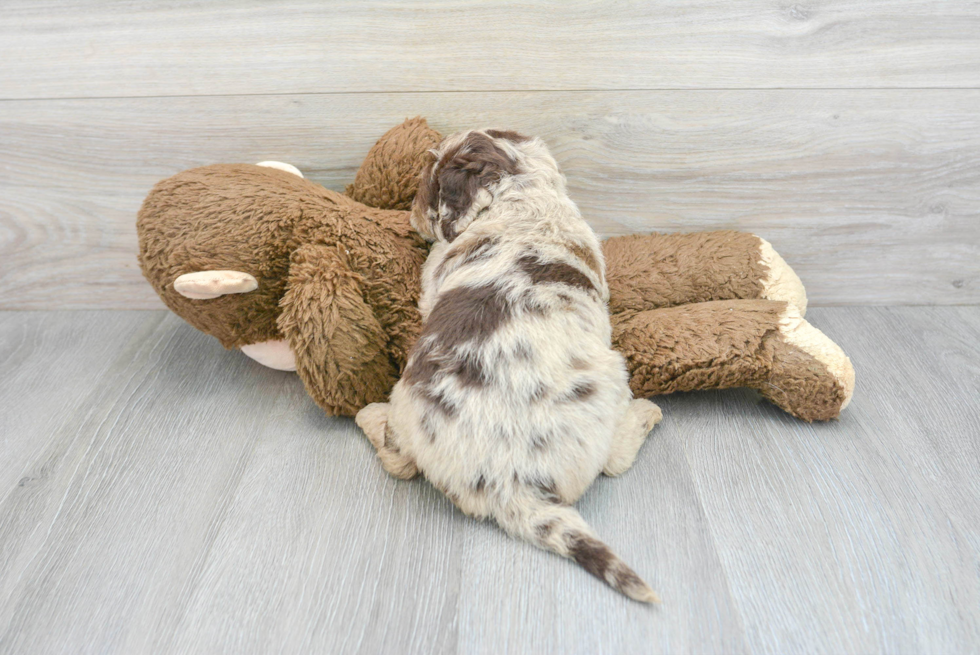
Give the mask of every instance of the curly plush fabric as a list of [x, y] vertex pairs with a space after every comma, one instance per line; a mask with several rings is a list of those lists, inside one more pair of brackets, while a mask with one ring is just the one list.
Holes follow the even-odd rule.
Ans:
[[787, 303], [773, 300], [717, 300], [634, 313], [621, 313], [614, 317], [613, 344], [626, 358], [631, 375], [631, 388], [638, 397], [701, 389], [743, 387], [754, 388], [777, 405], [806, 421], [828, 420], [837, 416], [846, 400], [845, 380], [839, 380], [819, 358], [792, 342], [786, 328]]
[[[226, 349], [281, 337], [276, 324], [279, 300], [285, 292], [290, 255], [296, 246], [291, 234], [309, 204], [323, 201], [324, 189], [299, 177], [279, 170], [251, 165], [222, 164], [188, 170], [158, 183], [147, 196], [137, 216], [141, 267], [145, 276], [169, 308], [195, 327], [218, 338]], [[251, 293], [227, 295], [205, 301], [188, 299], [174, 289], [173, 281], [182, 274], [209, 270], [231, 270], [247, 272], [258, 280], [258, 288]]]
[[[428, 248], [409, 226], [407, 212], [371, 208], [292, 174], [271, 168], [248, 165], [213, 165], [179, 173], [155, 186], [139, 211], [140, 261], [144, 274], [170, 309], [199, 329], [216, 337], [228, 348], [286, 337], [296, 354], [297, 370], [314, 399], [331, 414], [354, 414], [364, 403], [385, 398], [405, 362], [420, 327], [418, 312], [419, 276]], [[249, 273], [259, 281], [256, 291], [204, 300], [189, 299], [174, 290], [173, 281], [187, 272], [227, 269]]]
[[426, 152], [438, 145], [441, 140], [439, 133], [431, 129], [424, 118], [415, 117], [390, 130], [371, 148], [363, 164], [357, 173], [353, 184], [346, 186], [346, 195], [369, 206], [390, 209], [409, 210], [419, 185], [419, 173], [423, 167]]
[[762, 281], [769, 270], [759, 257], [760, 239], [751, 234], [725, 230], [684, 234], [631, 235], [607, 239], [602, 247], [609, 266], [607, 277], [610, 287], [610, 304], [619, 312], [636, 312], [648, 309], [719, 300], [759, 298], [763, 288]]

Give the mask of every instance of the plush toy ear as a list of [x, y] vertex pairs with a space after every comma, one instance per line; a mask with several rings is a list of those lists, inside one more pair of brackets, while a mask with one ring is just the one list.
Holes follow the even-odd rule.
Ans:
[[186, 298], [198, 300], [212, 299], [229, 294], [247, 293], [255, 290], [259, 286], [256, 278], [250, 274], [243, 272], [228, 270], [214, 270], [188, 273], [178, 276], [173, 283], [173, 289]]
[[424, 118], [417, 117], [408, 120], [386, 132], [369, 151], [357, 173], [354, 182], [346, 187], [346, 195], [368, 206], [385, 209], [410, 210], [418, 188], [419, 174], [425, 165], [428, 151], [437, 146], [442, 139], [441, 135], [429, 126]]
[[439, 238], [452, 242], [469, 224], [477, 213], [492, 202], [494, 188], [504, 175], [518, 173], [517, 160], [491, 137], [481, 132], [473, 131], [449, 139], [433, 154], [434, 158], [423, 171], [413, 208], [412, 221], [417, 230], [430, 240]]

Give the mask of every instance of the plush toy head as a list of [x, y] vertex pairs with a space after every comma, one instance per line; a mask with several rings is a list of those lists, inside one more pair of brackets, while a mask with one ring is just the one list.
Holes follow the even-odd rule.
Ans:
[[[198, 329], [217, 338], [228, 349], [283, 338], [277, 326], [280, 302], [285, 294], [291, 255], [301, 244], [296, 232], [311, 230], [304, 222], [325, 222], [352, 208], [370, 216], [372, 207], [408, 210], [416, 191], [426, 152], [442, 139], [422, 118], [413, 118], [390, 130], [372, 148], [346, 194], [365, 206], [360, 207], [299, 176], [267, 166], [239, 164], [219, 164], [188, 170], [158, 183], [144, 201], [137, 218], [140, 250], [139, 259], [143, 274], [170, 309]], [[398, 231], [404, 236], [407, 226]]]
[[[290, 255], [296, 244], [292, 236], [302, 214], [302, 205], [293, 198], [317, 192], [315, 184], [282, 170], [251, 165], [232, 164], [207, 166], [186, 171], [158, 183], [143, 203], [137, 221], [140, 244], [139, 261], [145, 276], [169, 308], [199, 330], [215, 337], [228, 349], [281, 338], [277, 327], [278, 307], [285, 290]], [[237, 287], [227, 279], [230, 273], [240, 273], [242, 281]], [[177, 281], [183, 276], [190, 288], [182, 288]]]
[[[212, 165], [183, 172], [157, 184], [143, 203], [137, 219], [142, 271], [168, 307], [198, 329], [272, 367], [297, 370], [314, 399], [330, 413], [354, 414], [365, 402], [383, 399], [399, 373], [420, 327], [417, 305], [421, 267], [428, 250], [423, 240], [410, 228], [408, 211], [374, 208], [305, 180], [300, 175], [264, 165]], [[349, 192], [358, 197], [407, 208], [414, 194], [426, 151], [442, 138], [421, 119], [412, 119], [389, 131], [376, 145]], [[269, 352], [289, 362], [269, 362]], [[376, 165], [376, 158], [383, 158], [387, 165]]]

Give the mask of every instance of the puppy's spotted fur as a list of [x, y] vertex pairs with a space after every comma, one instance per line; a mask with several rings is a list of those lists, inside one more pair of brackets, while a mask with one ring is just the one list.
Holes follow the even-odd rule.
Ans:
[[493, 517], [507, 532], [576, 561], [590, 572], [636, 600], [657, 601], [655, 593], [595, 535], [572, 505], [601, 471], [614, 476], [628, 469], [651, 427], [660, 420], [660, 409], [647, 400], [631, 400], [624, 359], [612, 349], [603, 258], [598, 240], [567, 195], [565, 180], [542, 140], [508, 131], [484, 130], [454, 134], [442, 143], [424, 172], [411, 217], [416, 230], [435, 243], [423, 272], [423, 330], [388, 404], [372, 404], [356, 416], [390, 474], [408, 479], [420, 471], [464, 512], [477, 517]]

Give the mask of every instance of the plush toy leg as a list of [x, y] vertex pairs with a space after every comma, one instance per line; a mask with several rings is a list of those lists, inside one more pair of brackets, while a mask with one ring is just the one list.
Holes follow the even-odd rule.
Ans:
[[613, 438], [613, 442], [611, 452], [603, 470], [604, 474], [608, 476], [616, 476], [620, 475], [630, 468], [635, 460], [639, 449], [646, 439], [651, 429], [662, 420], [662, 412], [656, 404], [644, 399], [633, 399], [630, 404], [626, 414], [622, 419]]
[[603, 245], [607, 269], [607, 279], [610, 289], [610, 308], [615, 313], [627, 311], [632, 312], [717, 300], [744, 299], [780, 300], [793, 304], [804, 314], [807, 302], [804, 288], [799, 278], [767, 241], [751, 234], [732, 231], [717, 231], [686, 234], [670, 234], [632, 235], [608, 239]]
[[285, 371], [296, 371], [296, 365], [295, 356], [286, 340], [272, 340], [259, 343], [245, 345], [241, 347], [241, 351], [246, 355], [260, 364], [273, 369]]
[[836, 344], [804, 320], [796, 308], [784, 302], [763, 300], [737, 300], [708, 302], [614, 316], [613, 344], [626, 358], [631, 374], [631, 387], [638, 397], [710, 388], [751, 387], [782, 409], [806, 421], [835, 419], [849, 402], [854, 388], [854, 371], [849, 359]]
[[368, 403], [384, 400], [396, 380], [396, 371], [387, 351], [389, 339], [368, 305], [364, 302], [360, 276], [351, 271], [343, 247], [310, 244], [298, 248], [291, 256], [286, 292], [280, 303], [279, 330], [285, 336], [296, 359], [296, 369], [313, 399], [329, 413], [352, 416]]

